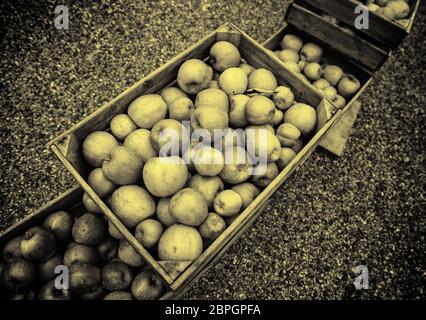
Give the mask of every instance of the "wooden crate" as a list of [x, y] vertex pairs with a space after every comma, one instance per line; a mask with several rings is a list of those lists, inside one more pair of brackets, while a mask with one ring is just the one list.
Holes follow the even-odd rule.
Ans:
[[[331, 104], [299, 78], [282, 66], [280, 60], [238, 28], [231, 24], [225, 24], [143, 79], [139, 81], [110, 102], [103, 106], [78, 124], [49, 143], [50, 148], [82, 187], [100, 208], [106, 216], [117, 228], [153, 270], [157, 272], [172, 290], [178, 290], [187, 286], [216, 259], [224, 252], [255, 219], [259, 215], [271, 196], [304, 162], [317, 147], [321, 139], [342, 115], [342, 110], [337, 111], [333, 116], [330, 112], [333, 108]], [[264, 67], [274, 72], [279, 83], [291, 87], [298, 101], [307, 103], [317, 108], [320, 124], [317, 132], [295, 158], [280, 174], [238, 217], [195, 261], [175, 263], [167, 261], [156, 261], [135, 238], [103, 201], [99, 198], [86, 181], [89, 168], [83, 163], [79, 147], [82, 141], [89, 133], [98, 130], [107, 130], [112, 117], [126, 111], [128, 105], [136, 98], [143, 94], [159, 92], [163, 88], [174, 82], [180, 65], [185, 61], [192, 58], [204, 59], [208, 56], [210, 47], [217, 41], [230, 41], [238, 47], [242, 56], [254, 67]]]
[[[75, 186], [44, 205], [16, 223], [14, 224], [4, 231], [0, 233], [0, 248], [2, 248], [7, 242], [16, 237], [22, 235], [25, 231], [34, 226], [40, 225], [48, 215], [54, 212], [62, 210], [66, 211], [76, 216], [85, 212], [85, 210], [81, 203], [82, 195], [84, 194], [84, 190], [80, 186]], [[169, 291], [163, 295], [160, 299], [176, 299], [190, 287], [183, 287], [178, 291]]]
[[[361, 105], [356, 102], [372, 81], [374, 74], [388, 58], [390, 53], [356, 35], [351, 35], [339, 26], [331, 23], [318, 14], [298, 4], [294, 3], [289, 8], [283, 26], [274, 34], [263, 43], [266, 48], [272, 51], [279, 49], [281, 40], [285, 34], [295, 34], [302, 38], [305, 42], [310, 41], [320, 44], [325, 50], [324, 55], [325, 59], [331, 64], [339, 65], [346, 72], [354, 75], [361, 82], [361, 88], [347, 103], [343, 111], [343, 115], [345, 126], [339, 125], [332, 129], [327, 136], [320, 143], [321, 146], [338, 156], [342, 156], [344, 148], [352, 126], [356, 118]], [[321, 95], [322, 93], [315, 88], [311, 83], [305, 81], [306, 85]]]
[[[400, 23], [387, 19], [382, 16], [372, 12], [369, 18], [369, 28], [360, 30], [362, 33], [386, 47], [391, 49], [397, 47], [411, 31], [415, 17], [419, 7], [420, 0], [409, 0], [411, 11], [409, 18]], [[352, 27], [357, 16], [355, 12], [355, 8], [360, 5], [360, 1], [350, 0], [303, 0], [299, 2], [304, 2], [324, 12], [337, 18], [341, 21]]]

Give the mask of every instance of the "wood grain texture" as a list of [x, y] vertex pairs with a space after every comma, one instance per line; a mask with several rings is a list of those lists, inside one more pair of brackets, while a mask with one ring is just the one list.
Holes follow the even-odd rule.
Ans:
[[287, 13], [287, 22], [308, 33], [314, 36], [323, 42], [326, 43], [344, 55], [370, 70], [375, 71], [379, 69], [389, 56], [389, 53], [355, 35], [354, 36], [346, 32], [339, 26], [329, 22], [319, 15], [296, 4], [292, 4]]
[[[374, 13], [370, 13], [369, 20], [369, 28], [360, 30], [363, 33], [389, 48], [396, 48], [408, 34], [408, 30], [401, 25], [393, 21], [384, 18]], [[301, 1], [309, 4], [320, 10], [337, 18], [349, 26], [353, 26], [357, 15], [354, 9], [360, 4], [352, 0], [305, 0]]]

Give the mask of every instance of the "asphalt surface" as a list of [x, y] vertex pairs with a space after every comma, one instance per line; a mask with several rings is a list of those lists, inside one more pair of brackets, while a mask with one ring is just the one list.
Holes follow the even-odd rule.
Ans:
[[[420, 8], [412, 33], [382, 68], [362, 98], [363, 108], [343, 158], [336, 158], [324, 152], [316, 152], [293, 178], [277, 192], [264, 213], [253, 225], [184, 297], [193, 299], [242, 298], [268, 299], [347, 298], [377, 299], [426, 298], [424, 283], [426, 277], [425, 240], [426, 229], [425, 210], [425, 116], [426, 12], [424, 3]], [[2, 1], [0, 5], [2, 33], [0, 60], [1, 94], [0, 180], [2, 211], [0, 218], [0, 228], [4, 229], [73, 185], [74, 181], [43, 145], [95, 110], [134, 82], [158, 67], [223, 23], [232, 22], [261, 42], [279, 28], [289, 1], [138, 1], [134, 4], [127, 1], [116, 1], [109, 5], [104, 1], [88, 1], [62, 1], [69, 5], [70, 23], [68, 30], [57, 30], [53, 26], [55, 1], [46, 1], [30, 6], [24, 1]], [[352, 269], [360, 264], [368, 266], [370, 290], [356, 291], [353, 282], [356, 276]]]

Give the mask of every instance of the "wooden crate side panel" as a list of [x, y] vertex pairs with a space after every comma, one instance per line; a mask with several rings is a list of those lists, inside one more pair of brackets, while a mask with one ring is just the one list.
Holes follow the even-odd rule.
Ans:
[[387, 52], [360, 38], [349, 34], [338, 26], [327, 21], [322, 17], [311, 11], [296, 4], [293, 4], [290, 8], [287, 15], [287, 22], [297, 27], [305, 32], [314, 36], [323, 42], [333, 47], [344, 55], [373, 71], [379, 69], [389, 56]]
[[[407, 35], [407, 31], [400, 25], [395, 22], [386, 19], [374, 13], [370, 13], [369, 18], [369, 28], [360, 30], [360, 31], [386, 46], [392, 48], [396, 47]], [[338, 18], [340, 20], [352, 27], [357, 16], [354, 9], [360, 4], [351, 0], [302, 0], [305, 2], [321, 10], [326, 13]]]
[[4, 245], [8, 241], [12, 238], [17, 236], [21, 234], [31, 227], [42, 222], [47, 215], [54, 212], [62, 210], [69, 210], [73, 208], [81, 202], [81, 198], [83, 193], [81, 189], [77, 186], [76, 186], [62, 194], [56, 198], [50, 201], [45, 205], [37, 210], [36, 210], [8, 228], [4, 231], [0, 233], [0, 247]]

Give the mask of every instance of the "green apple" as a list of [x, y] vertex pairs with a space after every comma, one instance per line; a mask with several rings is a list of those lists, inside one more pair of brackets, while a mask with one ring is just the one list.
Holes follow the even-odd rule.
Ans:
[[206, 106], [210, 107], [217, 108], [227, 113], [229, 112], [229, 101], [228, 97], [226, 93], [220, 89], [210, 88], [200, 91], [197, 95], [195, 101], [195, 108], [203, 107]]
[[184, 188], [176, 193], [171, 199], [170, 204], [170, 209], [173, 216], [180, 223], [191, 226], [198, 226], [207, 218], [208, 212], [208, 207], [207, 202], [201, 193], [191, 188]]
[[56, 244], [55, 239], [52, 233], [43, 228], [39, 227], [32, 227], [25, 232], [21, 239], [20, 245], [20, 249], [23, 257], [31, 261], [37, 262], [41, 262], [46, 260], [50, 258], [55, 254], [56, 248]]
[[127, 136], [124, 142], [124, 146], [136, 153], [145, 163], [151, 158], [155, 157], [158, 155], [157, 153], [151, 144], [150, 139], [150, 131], [146, 129], [138, 129]]
[[175, 224], [165, 230], [165, 231], [161, 237], [158, 246], [158, 255], [161, 261], [190, 261], [194, 260], [200, 256], [203, 250], [203, 242], [200, 233], [193, 227], [180, 224]]
[[80, 244], [91, 246], [96, 246], [100, 244], [104, 240], [106, 231], [105, 228], [105, 223], [103, 219], [90, 213], [86, 213], [77, 219], [72, 229], [72, 235], [75, 241]]
[[177, 82], [179, 86], [185, 93], [190, 94], [196, 94], [202, 90], [208, 88], [210, 83], [213, 79], [213, 72], [212, 68], [202, 61], [198, 59], [191, 59], [184, 62], [180, 67], [178, 71], [177, 78]]
[[180, 89], [180, 88], [171, 86], [173, 87], [168, 87], [162, 90], [160, 94], [163, 99], [166, 103], [168, 105], [169, 105], [178, 98], [183, 97], [187, 97], [187, 94]]
[[208, 207], [212, 209], [214, 199], [218, 193], [224, 190], [224, 185], [222, 181], [219, 177], [210, 177], [204, 176], [197, 174], [190, 179], [189, 187], [201, 193], [207, 202]]
[[116, 148], [119, 144], [115, 137], [109, 133], [102, 131], [95, 131], [86, 137], [82, 144], [82, 154], [85, 160], [90, 166], [100, 168], [98, 167], [102, 167], [104, 160], [108, 159], [112, 150]]
[[278, 84], [274, 74], [269, 70], [264, 68], [260, 68], [258, 69], [257, 69], [251, 73], [248, 79], [248, 89], [258, 89], [268, 91], [273, 91], [277, 88]]
[[146, 248], [151, 248], [156, 246], [163, 232], [163, 228], [162, 224], [158, 221], [154, 219], [146, 219], [141, 222], [136, 226], [135, 233], [135, 238]]
[[242, 199], [238, 193], [232, 190], [224, 190], [218, 194], [214, 200], [214, 206], [215, 212], [221, 216], [228, 217], [233, 216], [239, 213], [242, 207]]
[[245, 92], [247, 88], [248, 82], [247, 76], [245, 72], [240, 68], [236, 67], [231, 68], [227, 69], [220, 75], [219, 80], [219, 85], [222, 90], [229, 95], [241, 94]]
[[169, 197], [165, 197], [167, 198], [162, 198], [158, 201], [156, 211], [156, 216], [159, 221], [166, 227], [168, 227], [172, 225], [177, 223], [177, 222], [176, 218], [172, 215], [170, 208], [170, 202], [171, 198]]
[[124, 225], [130, 228], [134, 227], [145, 219], [154, 215], [155, 211], [155, 203], [151, 195], [146, 190], [139, 186], [135, 185], [129, 185], [127, 186], [123, 186], [117, 189], [112, 195], [111, 206], [112, 210]]
[[89, 175], [87, 179], [87, 181], [90, 186], [96, 193], [101, 198], [106, 196], [112, 193], [116, 187], [115, 183], [106, 178], [101, 168], [97, 168], [93, 170], [92, 170]]
[[220, 72], [222, 72], [227, 69], [232, 67], [236, 67], [240, 65], [241, 56], [239, 52], [237, 47], [233, 44], [227, 41], [218, 41], [211, 47], [210, 52], [210, 62], [214, 69]]
[[111, 119], [110, 124], [111, 133], [119, 140], [122, 141], [132, 132], [136, 130], [138, 128], [134, 122], [132, 120], [127, 114], [118, 114]]
[[133, 297], [137, 300], [156, 300], [162, 295], [165, 290], [165, 288], [160, 278], [156, 275], [148, 271], [143, 271], [137, 275], [133, 281], [131, 286], [131, 290]]
[[129, 116], [138, 127], [146, 129], [150, 129], [160, 120], [165, 119], [167, 112], [167, 104], [160, 95], [156, 94], [147, 94], [139, 97], [134, 100], [129, 106], [127, 112]]
[[232, 188], [233, 191], [239, 194], [242, 200], [242, 209], [243, 209], [247, 208], [254, 199], [259, 195], [259, 191], [257, 187], [250, 183], [247, 182], [236, 185], [235, 184]]
[[43, 227], [54, 235], [57, 241], [61, 242], [65, 242], [70, 238], [72, 229], [74, 223], [74, 219], [68, 212], [64, 211], [58, 211], [52, 213], [46, 217], [43, 223]]
[[216, 213], [212, 212], [211, 211], [208, 215], [208, 216], [204, 222], [200, 225], [198, 229], [202, 238], [211, 242], [218, 238], [223, 232], [226, 228], [226, 223], [222, 217]]
[[110, 158], [105, 160], [102, 167], [102, 171], [106, 178], [118, 185], [126, 185], [135, 183], [140, 180], [140, 173], [142, 172], [143, 164], [143, 160], [134, 152], [124, 146], [119, 146], [114, 149], [111, 153]]

